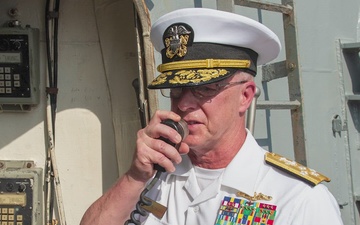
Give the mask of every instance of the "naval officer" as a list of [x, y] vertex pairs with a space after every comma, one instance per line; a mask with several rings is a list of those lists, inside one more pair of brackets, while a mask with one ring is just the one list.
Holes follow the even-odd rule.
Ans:
[[[154, 165], [160, 165], [166, 172], [162, 173], [158, 181], [146, 195], [155, 202], [166, 207], [166, 212], [159, 216], [152, 207], [148, 215], [140, 218], [141, 224], [154, 225], [208, 225], [212, 224], [281, 225], [338, 225], [342, 224], [339, 208], [333, 196], [322, 182], [329, 181], [327, 177], [317, 172], [276, 154], [268, 152], [260, 147], [252, 135], [245, 127], [245, 115], [254, 97], [256, 86], [254, 82], [258, 66], [274, 60], [278, 55], [281, 48], [279, 40], [275, 33], [260, 23], [240, 15], [216, 10], [201, 8], [189, 8], [173, 11], [159, 18], [153, 25], [151, 31], [151, 40], [156, 50], [161, 53], [162, 63], [158, 67], [159, 74], [149, 85], [149, 89], [160, 89], [163, 95], [171, 99], [171, 111], [157, 111], [147, 126], [138, 132], [136, 150], [131, 168], [118, 180], [114, 186], [89, 207], [82, 220], [82, 225], [124, 224], [128, 219], [145, 187], [155, 174]], [[188, 134], [184, 139], [172, 128], [161, 123], [168, 119], [178, 122], [182, 120], [187, 124]], [[158, 137], [163, 137], [178, 145], [178, 149]]]

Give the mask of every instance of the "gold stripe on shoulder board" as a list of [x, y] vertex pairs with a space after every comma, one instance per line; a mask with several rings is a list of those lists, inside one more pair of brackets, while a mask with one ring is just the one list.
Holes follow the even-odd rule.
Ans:
[[267, 163], [274, 166], [283, 171], [291, 174], [312, 185], [313, 186], [315, 186], [323, 181], [330, 182], [329, 178], [314, 170], [306, 167], [294, 161], [288, 159], [280, 155], [273, 153], [269, 152], [265, 154], [265, 159], [266, 163]]

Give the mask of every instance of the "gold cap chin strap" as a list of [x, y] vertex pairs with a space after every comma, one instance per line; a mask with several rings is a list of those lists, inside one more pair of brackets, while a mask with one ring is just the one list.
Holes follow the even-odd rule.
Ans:
[[196, 68], [198, 69], [203, 68], [250, 68], [251, 63], [250, 60], [243, 60], [223, 59], [205, 59], [201, 60], [189, 60], [173, 62], [162, 64], [160, 64], [157, 68], [158, 72], [163, 72], [173, 70], [193, 69]]

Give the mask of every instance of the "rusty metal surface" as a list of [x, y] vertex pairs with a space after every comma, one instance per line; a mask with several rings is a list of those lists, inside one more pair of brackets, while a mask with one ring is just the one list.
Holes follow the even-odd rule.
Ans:
[[[288, 79], [289, 97], [290, 101], [299, 101], [301, 105], [297, 108], [291, 110], [291, 113], [293, 132], [294, 150], [295, 160], [303, 165], [307, 165], [305, 142], [304, 120], [303, 111], [303, 100], [302, 85], [300, 76], [298, 55], [297, 46], [297, 34], [295, 18], [295, 11], [293, 10], [291, 14], [283, 14], [285, 47], [288, 73]], [[293, 8], [293, 1], [286, 0], [282, 0], [282, 5], [289, 5]]]
[[286, 61], [280, 61], [282, 62], [278, 62], [262, 66], [262, 82], [268, 82], [272, 80], [282, 78], [287, 76], [287, 66]]
[[155, 77], [155, 69], [154, 50], [150, 40], [150, 36], [151, 22], [150, 15], [146, 3], [142, 0], [133, 0], [134, 6], [135, 6], [140, 24], [137, 28], [139, 66], [140, 97], [142, 108], [143, 113], [146, 118], [146, 123], [156, 110], [158, 106], [158, 100], [155, 92], [148, 92], [147, 87], [147, 82]]

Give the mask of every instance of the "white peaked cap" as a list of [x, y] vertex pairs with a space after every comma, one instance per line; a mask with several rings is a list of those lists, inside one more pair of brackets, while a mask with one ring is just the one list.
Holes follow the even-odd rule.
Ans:
[[171, 24], [180, 22], [189, 24], [195, 32], [194, 42], [216, 43], [221, 44], [241, 47], [251, 49], [258, 53], [258, 57], [257, 64], [260, 65], [267, 63], [275, 59], [278, 55], [281, 49], [281, 45], [278, 36], [272, 31], [264, 25], [250, 18], [236, 14], [228, 12], [205, 8], [186, 8], [173, 11], [161, 17], [153, 24], [150, 37], [155, 49], [159, 52], [165, 48], [162, 37], [165, 31]]
[[[156, 88], [183, 87], [206, 84], [218, 81], [232, 75], [238, 69], [243, 69], [249, 72], [255, 76], [257, 65], [265, 64], [273, 60], [278, 56], [281, 49], [281, 45], [278, 36], [268, 28], [262, 24], [252, 19], [233, 13], [217, 10], [205, 8], [186, 8], [173, 11], [162, 16], [152, 25], [150, 36], [151, 41], [155, 49], [162, 54], [162, 64], [157, 68], [161, 74], [147, 87]], [[208, 66], [210, 60], [215, 60], [216, 64]], [[199, 64], [200, 59], [203, 64]], [[191, 77], [197, 77], [193, 80]]]

